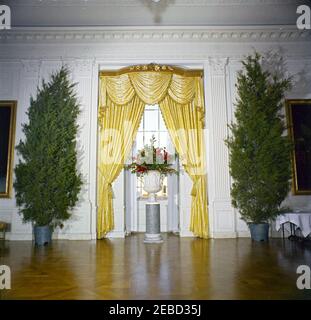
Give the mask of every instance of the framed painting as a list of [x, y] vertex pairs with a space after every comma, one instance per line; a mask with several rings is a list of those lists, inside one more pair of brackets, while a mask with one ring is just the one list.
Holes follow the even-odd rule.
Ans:
[[11, 195], [12, 187], [13, 165], [13, 161], [15, 142], [15, 132], [16, 110], [17, 105], [16, 101], [0, 101], [0, 198], [9, 198]]
[[307, 195], [311, 194], [311, 99], [309, 100], [287, 100], [286, 104], [287, 108], [287, 113], [289, 133], [294, 146], [292, 154], [293, 182], [293, 193], [296, 195]]

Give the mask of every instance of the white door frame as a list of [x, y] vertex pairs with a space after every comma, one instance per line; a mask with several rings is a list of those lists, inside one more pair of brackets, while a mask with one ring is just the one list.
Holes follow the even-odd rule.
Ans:
[[[92, 239], [96, 239], [96, 231], [97, 211], [98, 207], [97, 202], [97, 184], [98, 136], [97, 116], [98, 112], [99, 82], [99, 72], [105, 70], [116, 70], [133, 65], [140, 64], [148, 64], [153, 62], [149, 60], [147, 61], [141, 60], [135, 61], [131, 60], [117, 61], [106, 61], [96, 60], [93, 66], [92, 83], [92, 102], [91, 123], [90, 146], [90, 168], [92, 168], [90, 174], [90, 199], [92, 211], [91, 225], [92, 235]], [[193, 235], [189, 230], [191, 199], [189, 188], [180, 188], [180, 196], [184, 201], [180, 201], [179, 215], [180, 231], [180, 236], [185, 237], [192, 237]], [[207, 79], [208, 71], [207, 64], [202, 61], [176, 61], [159, 59], [155, 63], [164, 64], [169, 64], [187, 68], [204, 70], [204, 84], [205, 100], [207, 101], [208, 88], [207, 84], [208, 78]], [[121, 218], [122, 222], [120, 226], [120, 230], [116, 230], [107, 235], [110, 237], [125, 237], [125, 211]], [[210, 232], [213, 228], [213, 225], [211, 215], [211, 210], [209, 210]], [[206, 134], [209, 130], [206, 130], [205, 137], [206, 149], [209, 142], [209, 138]], [[187, 179], [186, 175], [180, 179], [180, 185], [183, 185]], [[208, 106], [206, 102], [206, 112], [207, 114]], [[124, 177], [122, 177], [123, 185], [124, 188]], [[208, 185], [208, 192], [210, 188]], [[206, 120], [206, 125], [208, 124]], [[190, 179], [188, 178], [188, 183]]]

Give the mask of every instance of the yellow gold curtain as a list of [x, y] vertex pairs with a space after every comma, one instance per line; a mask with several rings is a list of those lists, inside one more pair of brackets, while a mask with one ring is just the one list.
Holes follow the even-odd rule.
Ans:
[[114, 230], [113, 201], [113, 197], [112, 184], [121, 172], [132, 145], [143, 114], [145, 104], [136, 96], [131, 101], [123, 105], [116, 105], [108, 97], [106, 101], [107, 103], [106, 107], [101, 107], [100, 122], [102, 129], [99, 138], [99, 149], [98, 174], [98, 197], [99, 201], [98, 206], [97, 233], [98, 240], [102, 238], [110, 231]]
[[113, 194], [111, 185], [121, 171], [132, 145], [146, 104], [154, 104], [159, 103], [164, 120], [176, 149], [180, 156], [183, 166], [193, 181], [191, 219], [190, 230], [196, 235], [203, 238], [208, 238], [207, 180], [206, 175], [205, 146], [203, 133], [204, 124], [204, 99], [202, 77], [191, 73], [176, 72], [170, 67], [158, 67], [153, 65], [150, 71], [148, 66], [134, 68], [128, 72], [101, 74], [100, 81], [100, 104], [99, 123], [101, 128], [99, 141], [98, 196], [99, 201], [98, 220], [98, 238], [101, 238], [114, 228], [113, 221], [113, 209], [112, 204]]
[[203, 238], [208, 238], [208, 213], [206, 166], [206, 161], [202, 119], [201, 114], [193, 103], [183, 105], [175, 103], [168, 95], [160, 104], [163, 117], [174, 145], [178, 153], [182, 164], [193, 182], [192, 195], [190, 230], [196, 235]]

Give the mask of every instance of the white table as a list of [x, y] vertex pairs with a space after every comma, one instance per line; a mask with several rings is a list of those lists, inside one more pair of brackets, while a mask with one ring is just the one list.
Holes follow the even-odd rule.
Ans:
[[278, 232], [282, 226], [283, 230], [283, 237], [284, 235], [284, 226], [293, 236], [293, 231], [292, 229], [294, 225], [294, 234], [295, 232], [296, 227], [300, 229], [304, 237], [309, 237], [307, 236], [311, 234], [311, 213], [309, 212], [293, 212], [291, 213], [286, 213], [277, 217], [276, 222], [276, 229]]

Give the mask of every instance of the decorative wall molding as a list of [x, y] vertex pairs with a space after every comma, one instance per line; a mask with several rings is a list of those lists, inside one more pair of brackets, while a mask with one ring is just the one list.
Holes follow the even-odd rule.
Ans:
[[[144, 5], [143, 1], [139, 0], [75, 0], [11, 0], [10, 3], [11, 6], [83, 6], [90, 5], [96, 6], [111, 7], [130, 6], [139, 7]], [[179, 6], [202, 6], [206, 7], [213, 6], [221, 6], [244, 5], [287, 5], [291, 4], [296, 5], [298, 1], [296, 0], [175, 0], [172, 4], [174, 7]], [[151, 0], [144, 0], [149, 1]]]
[[39, 74], [41, 65], [41, 61], [37, 60], [22, 60], [21, 62], [22, 64], [24, 73], [28, 75], [26, 76], [36, 76]]
[[66, 58], [62, 59], [63, 64], [65, 65], [71, 70], [72, 74], [74, 74], [80, 77], [90, 77], [91, 75], [92, 70], [94, 62], [94, 59], [71, 59]]
[[171, 42], [265, 42], [286, 42], [307, 41], [311, 40], [311, 30], [299, 30], [294, 26], [267, 26], [265, 27], [120, 27], [116, 28], [112, 27], [88, 27], [64, 28], [50, 27], [38, 28], [34, 27], [20, 28], [14, 28], [0, 32], [0, 43], [36, 43], [40, 44], [49, 43], [94, 43], [98, 44], [112, 42], [155, 42], [155, 43], [168, 41]]
[[227, 64], [228, 66], [229, 58], [209, 58], [209, 62], [210, 70], [213, 74], [214, 75], [220, 75], [224, 76], [225, 74]]
[[209, 198], [210, 205], [209, 208], [213, 215], [213, 237], [223, 237], [223, 233], [230, 237], [236, 237], [235, 213], [231, 205], [230, 187], [231, 181], [229, 171], [229, 157], [228, 150], [224, 142], [228, 135], [228, 108], [230, 108], [230, 103], [227, 98], [228, 91], [229, 87], [227, 86], [228, 76], [227, 66], [230, 58], [209, 57], [206, 71], [208, 75], [207, 82], [207, 97], [206, 101], [207, 109], [208, 126], [210, 134], [208, 159], [209, 163], [209, 189], [210, 193]]

